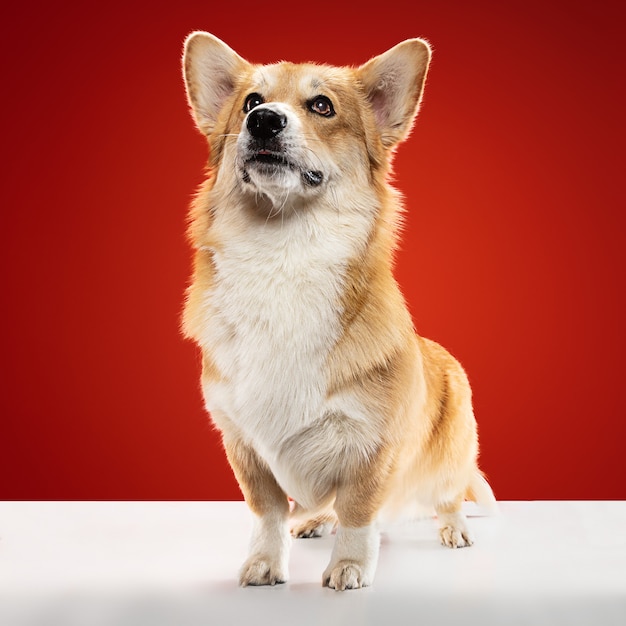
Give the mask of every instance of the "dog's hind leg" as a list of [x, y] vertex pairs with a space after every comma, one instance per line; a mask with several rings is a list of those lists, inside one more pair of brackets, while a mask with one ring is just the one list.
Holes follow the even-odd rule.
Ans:
[[239, 582], [241, 586], [270, 585], [286, 582], [288, 578], [288, 559], [291, 542], [288, 525], [289, 509], [289, 500], [278, 484], [266, 463], [256, 454], [254, 450], [239, 439], [228, 439], [224, 436], [224, 443], [227, 455], [243, 493], [247, 504], [255, 515], [255, 519], [249, 551], [249, 556], [240, 571]]
[[466, 517], [462, 511], [463, 496], [459, 496], [449, 503], [438, 505], [435, 508], [438, 517], [439, 525], [439, 532], [441, 543], [445, 546], [452, 548], [456, 548], [470, 546], [473, 544], [473, 539], [468, 529]]

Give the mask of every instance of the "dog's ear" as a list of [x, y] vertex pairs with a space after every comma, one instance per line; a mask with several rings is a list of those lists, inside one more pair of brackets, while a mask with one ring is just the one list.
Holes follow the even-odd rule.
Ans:
[[244, 73], [251, 65], [218, 38], [206, 32], [198, 31], [189, 35], [185, 41], [183, 59], [183, 71], [187, 95], [194, 119], [199, 129], [205, 134], [212, 132], [221, 108], [234, 89], [237, 78]]
[[408, 135], [418, 111], [431, 55], [431, 49], [427, 42], [421, 39], [409, 39], [399, 44], [380, 55], [373, 58], [359, 68], [357, 72], [373, 110], [383, 145], [390, 149]]

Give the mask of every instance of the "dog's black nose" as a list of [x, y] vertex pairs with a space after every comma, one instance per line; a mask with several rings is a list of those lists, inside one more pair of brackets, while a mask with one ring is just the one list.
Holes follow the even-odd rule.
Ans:
[[249, 115], [246, 123], [248, 130], [253, 137], [260, 139], [269, 139], [280, 133], [287, 126], [287, 119], [286, 115], [278, 113], [270, 109], [264, 108], [253, 110]]

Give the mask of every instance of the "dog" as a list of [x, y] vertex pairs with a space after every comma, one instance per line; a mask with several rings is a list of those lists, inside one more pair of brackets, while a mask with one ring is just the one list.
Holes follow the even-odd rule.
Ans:
[[372, 584], [379, 553], [379, 519], [399, 513], [408, 503], [423, 502], [437, 513], [441, 543], [454, 549], [473, 544], [461, 506], [466, 497], [493, 507], [496, 498], [477, 465], [478, 441], [469, 383], [462, 366], [439, 344], [418, 336], [391, 267], [402, 210], [400, 196], [389, 183], [393, 151], [409, 135], [420, 105], [431, 54], [427, 41], [409, 38], [357, 68], [283, 62], [267, 65], [251, 64], [214, 35], [195, 31], [184, 41], [183, 70], [187, 97], [195, 124], [209, 142], [209, 175], [191, 206], [189, 235], [194, 251], [193, 275], [184, 305], [183, 332], [202, 348], [201, 384], [207, 410], [221, 435], [226, 454], [254, 519], [249, 555], [240, 572], [239, 585], [272, 585], [287, 581], [291, 537], [315, 537], [336, 529], [333, 551], [321, 584], [337, 590], [360, 588]]

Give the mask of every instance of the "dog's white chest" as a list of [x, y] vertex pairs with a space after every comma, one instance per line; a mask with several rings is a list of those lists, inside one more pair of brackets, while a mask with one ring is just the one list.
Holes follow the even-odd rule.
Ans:
[[295, 230], [268, 229], [256, 233], [253, 241], [236, 238], [215, 254], [216, 277], [214, 290], [208, 296], [206, 335], [204, 339], [222, 375], [221, 382], [212, 383], [204, 389], [209, 412], [221, 412], [239, 428], [270, 463], [283, 441], [312, 423], [322, 415], [327, 394], [327, 374], [325, 366], [328, 355], [340, 332], [341, 287], [348, 251], [331, 240], [323, 240]]

